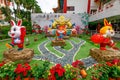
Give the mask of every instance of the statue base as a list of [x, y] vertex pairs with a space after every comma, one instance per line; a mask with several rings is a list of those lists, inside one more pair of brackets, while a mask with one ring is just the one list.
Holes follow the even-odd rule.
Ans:
[[66, 45], [65, 40], [52, 40], [52, 44], [50, 45], [55, 46], [65, 46]]
[[5, 51], [4, 50], [3, 57], [3, 61], [7, 63], [7, 62], [11, 62], [12, 61], [13, 62], [18, 61], [26, 63], [26, 62], [29, 63], [32, 59], [34, 55], [34, 51], [35, 50], [26, 48], [20, 51], [19, 51], [16, 49], [13, 48]]
[[92, 57], [99, 62], [102, 61], [111, 61], [117, 58], [118, 59], [120, 59], [120, 51], [109, 48], [106, 50], [101, 50], [97, 48], [92, 48], [90, 51], [90, 56]]

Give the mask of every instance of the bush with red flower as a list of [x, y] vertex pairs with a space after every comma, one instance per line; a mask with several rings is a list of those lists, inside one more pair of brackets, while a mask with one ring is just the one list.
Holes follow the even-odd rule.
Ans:
[[77, 80], [77, 77], [78, 79], [80, 74], [79, 73], [79, 69], [72, 66], [73, 65], [68, 64], [64, 66], [64, 67], [66, 71], [65, 72], [65, 77], [64, 75], [65, 79], [66, 80]]
[[16, 78], [27, 77], [25, 76], [30, 76], [31, 72], [31, 66], [27, 63], [23, 64], [17, 64], [17, 66], [15, 70], [14, 71], [16, 74]]
[[5, 63], [3, 60], [0, 64], [0, 67], [2, 67]]
[[79, 69], [79, 72], [82, 77], [82, 78], [86, 78], [87, 76], [87, 75], [84, 64], [82, 61], [78, 60], [76, 60], [76, 61], [72, 63], [72, 66]]
[[15, 63], [14, 62], [10, 62], [5, 64], [4, 62], [0, 64], [2, 65], [0, 68], [0, 78], [2, 78], [11, 77], [12, 79], [13, 80], [14, 80], [15, 74], [14, 75]]
[[72, 62], [72, 66], [79, 69], [85, 68], [84, 63], [82, 61], [78, 60], [74, 61], [76, 62]]
[[52, 75], [49, 76], [49, 80], [63, 80], [64, 78], [65, 69], [60, 65], [62, 64], [57, 64], [50, 69], [50, 74]]
[[39, 65], [37, 64], [33, 64], [32, 67], [32, 74], [31, 72], [32, 76], [33, 77], [37, 80], [38, 79], [43, 79], [47, 80], [48, 78], [49, 72], [50, 62], [48, 61], [44, 61], [44, 63]]
[[96, 64], [90, 69], [89, 70], [90, 74], [88, 74], [92, 76], [90, 77], [94, 80], [98, 80], [96, 79], [103, 80], [109, 80], [109, 78], [116, 78], [120, 77], [120, 70], [119, 66], [114, 63], [118, 60], [114, 60], [111, 62], [103, 62]]

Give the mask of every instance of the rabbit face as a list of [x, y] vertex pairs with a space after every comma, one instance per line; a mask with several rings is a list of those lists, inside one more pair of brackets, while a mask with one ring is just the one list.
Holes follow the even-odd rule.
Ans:
[[12, 27], [11, 28], [11, 29], [8, 34], [9, 34], [10, 37], [16, 38], [20, 37], [21, 33], [20, 28], [19, 26], [14, 26]]
[[111, 37], [115, 35], [115, 33], [113, 29], [108, 28], [107, 32], [106, 30], [106, 35], [109, 37]]
[[16, 26], [15, 22], [13, 21], [12, 19], [10, 23], [12, 26], [9, 32], [8, 33], [9, 36], [13, 38], [17, 38], [20, 37], [21, 33], [21, 28], [22, 20], [19, 20]]
[[102, 34], [107, 37], [111, 37], [115, 35], [115, 31], [114, 31], [110, 22], [108, 24], [108, 22], [105, 18], [104, 20], [104, 25], [100, 30], [100, 34]]

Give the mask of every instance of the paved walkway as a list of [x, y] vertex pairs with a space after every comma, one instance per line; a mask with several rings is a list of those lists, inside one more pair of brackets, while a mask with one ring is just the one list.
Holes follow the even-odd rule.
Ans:
[[[54, 46], [54, 48], [60, 52], [63, 52], [61, 53], [66, 54], [61, 58], [57, 56], [53, 54], [55, 53], [53, 53], [46, 49], [48, 48], [45, 47], [46, 43], [47, 45], [49, 41], [55, 39], [50, 37], [49, 40], [46, 41], [40, 44], [39, 49], [41, 51], [42, 55], [35, 55], [33, 59], [35, 59], [39, 60], [40, 59], [45, 60], [46, 59], [50, 61], [51, 62], [55, 63], [59, 63], [63, 65], [63, 66], [67, 64], [71, 64], [73, 61], [75, 56], [80, 49], [83, 44], [85, 44], [85, 41], [84, 40], [80, 40], [80, 42], [79, 43], [75, 43], [75, 42], [71, 40], [67, 40], [72, 44], [73, 48], [69, 50], [62, 49], [60, 46]], [[92, 58], [90, 57], [83, 59], [81, 59], [85, 64], [86, 67], [88, 67], [94, 64], [95, 63], [97, 62]]]

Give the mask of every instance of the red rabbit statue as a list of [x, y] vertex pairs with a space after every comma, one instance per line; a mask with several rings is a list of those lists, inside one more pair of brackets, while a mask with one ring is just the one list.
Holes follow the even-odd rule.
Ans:
[[116, 48], [115, 48], [115, 44], [111, 38], [113, 35], [114, 37], [115, 32], [112, 27], [111, 23], [107, 23], [109, 22], [105, 19], [104, 20], [104, 26], [100, 29], [100, 33], [99, 34], [95, 34], [91, 36], [91, 41], [95, 43], [100, 44], [100, 50], [106, 50], [106, 46], [108, 46], [115, 49], [118, 49]]
[[26, 36], [26, 28], [23, 26], [21, 26], [22, 22], [22, 20], [18, 20], [17, 26], [13, 20], [11, 20], [10, 23], [12, 27], [11, 28], [9, 32], [8, 33], [9, 36], [11, 37], [12, 41], [11, 43], [6, 45], [8, 47], [9, 46], [14, 47], [14, 45], [17, 45], [18, 46], [18, 50], [22, 50], [23, 49], [25, 34]]

